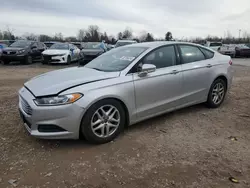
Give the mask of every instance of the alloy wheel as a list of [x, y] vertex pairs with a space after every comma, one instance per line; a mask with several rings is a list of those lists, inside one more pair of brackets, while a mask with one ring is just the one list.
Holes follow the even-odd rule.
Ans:
[[96, 111], [92, 117], [91, 120], [91, 128], [94, 134], [99, 137], [101, 138], [105, 138], [110, 136], [115, 133], [118, 128], [120, 124], [120, 114], [118, 110], [115, 106], [111, 105], [105, 105], [103, 106], [102, 106], [98, 109]]
[[218, 82], [220, 83], [215, 84], [212, 91], [212, 100], [215, 105], [216, 103], [216, 105], [221, 103], [224, 97], [225, 93], [225, 89], [222, 83]]

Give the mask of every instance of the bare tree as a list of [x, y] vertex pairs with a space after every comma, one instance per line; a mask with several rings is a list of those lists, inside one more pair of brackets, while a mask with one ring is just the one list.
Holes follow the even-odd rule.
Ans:
[[4, 39], [3, 38], [3, 34], [0, 30], [0, 40]]
[[77, 40], [82, 41], [80, 42], [84, 41], [84, 39], [86, 35], [86, 31], [84, 29], [80, 29], [78, 32], [77, 36]]
[[124, 37], [123, 36], [122, 32], [119, 32], [117, 36], [118, 40], [120, 40]]
[[90, 39], [89, 40], [93, 42], [95, 42], [100, 41], [100, 37], [99, 28], [97, 25], [90, 25], [88, 29], [88, 32], [90, 36]]
[[51, 41], [52, 39], [53, 38], [47, 35], [41, 34], [39, 37], [39, 41], [43, 42], [47, 41]]
[[127, 27], [123, 32], [123, 38], [127, 39], [131, 39], [133, 37], [132, 30], [131, 29]]
[[28, 40], [36, 41], [38, 38], [39, 37], [32, 33], [26, 33], [22, 36]]
[[67, 42], [77, 42], [77, 38], [73, 36], [69, 36], [71, 37], [66, 37], [65, 40]]
[[168, 31], [165, 36], [165, 40], [168, 41], [172, 40], [173, 39], [172, 34], [172, 33]]
[[53, 36], [53, 40], [58, 41], [63, 41], [63, 37], [62, 33], [56, 33], [54, 37]]

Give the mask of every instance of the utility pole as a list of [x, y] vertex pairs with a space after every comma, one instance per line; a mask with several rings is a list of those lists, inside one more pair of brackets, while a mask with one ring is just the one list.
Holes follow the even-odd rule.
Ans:
[[240, 40], [241, 29], [239, 29], [239, 38]]

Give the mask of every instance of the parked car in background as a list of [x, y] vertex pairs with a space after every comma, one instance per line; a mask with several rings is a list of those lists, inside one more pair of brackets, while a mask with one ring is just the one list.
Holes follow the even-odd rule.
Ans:
[[43, 57], [43, 61], [42, 62], [43, 64], [54, 63], [70, 64], [73, 61], [78, 61], [80, 58], [80, 49], [78, 49], [75, 45], [68, 43], [54, 43], [50, 48], [46, 50], [42, 53]]
[[250, 48], [250, 43], [246, 44], [245, 45]]
[[115, 45], [115, 48], [127, 45], [132, 44], [138, 43], [136, 42], [138, 41], [130, 40], [118, 40]]
[[71, 44], [75, 45], [77, 47], [81, 50], [84, 48], [84, 43], [82, 42], [71, 42]]
[[106, 44], [107, 48], [108, 51], [114, 48], [114, 45], [108, 44]]
[[9, 46], [16, 41], [14, 40], [0, 40], [0, 43], [7, 44], [5, 45]]
[[84, 47], [81, 51], [83, 60], [83, 64], [84, 63], [88, 62], [94, 59], [107, 51], [108, 50], [104, 47], [103, 49], [101, 46], [102, 43], [100, 42], [89, 42], [85, 43]]
[[250, 57], [250, 49], [247, 45], [243, 44], [239, 45], [238, 45], [235, 47], [236, 55], [234, 56], [239, 57]]
[[24, 64], [30, 64], [34, 61], [32, 60], [41, 60], [41, 55], [42, 53], [46, 48], [45, 44], [44, 44], [40, 42], [25, 40], [17, 40], [17, 41], [13, 43], [8, 47], [3, 49], [2, 52], [1, 60], [2, 60], [4, 64], [8, 64], [12, 61], [19, 61]]
[[58, 43], [60, 42], [54, 41], [44, 41], [46, 42], [42, 42], [48, 47], [46, 48], [50, 48], [53, 44]]
[[236, 52], [235, 47], [234, 45], [226, 44], [228, 45], [224, 44], [222, 46], [218, 48], [218, 52], [222, 53], [220, 54], [228, 55], [232, 57], [235, 57]]
[[3, 43], [0, 43], [0, 57], [2, 54], [2, 50], [7, 47], [9, 46]]
[[109, 142], [119, 135], [126, 125], [131, 125], [146, 119], [175, 110], [200, 103], [206, 102], [209, 107], [216, 108], [222, 104], [232, 82], [232, 61], [230, 57], [211, 50], [202, 46], [190, 43], [176, 42], [160, 42], [140, 43], [114, 49], [98, 57], [83, 67], [76, 67], [50, 72], [36, 77], [26, 82], [19, 92], [19, 107], [24, 124], [26, 128], [32, 136], [39, 138], [50, 139], [78, 139], [82, 134], [88, 141], [99, 144]]
[[205, 46], [216, 51], [218, 51], [218, 49], [222, 46], [222, 42], [214, 42], [206, 41], [206, 42]]

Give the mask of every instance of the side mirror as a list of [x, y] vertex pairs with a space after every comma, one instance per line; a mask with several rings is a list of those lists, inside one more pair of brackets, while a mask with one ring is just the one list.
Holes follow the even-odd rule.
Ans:
[[73, 52], [75, 50], [72, 48], [69, 50]]
[[141, 77], [145, 76], [149, 73], [157, 71], [156, 70], [156, 66], [152, 64], [143, 64], [140, 72], [139, 73], [140, 78]]

